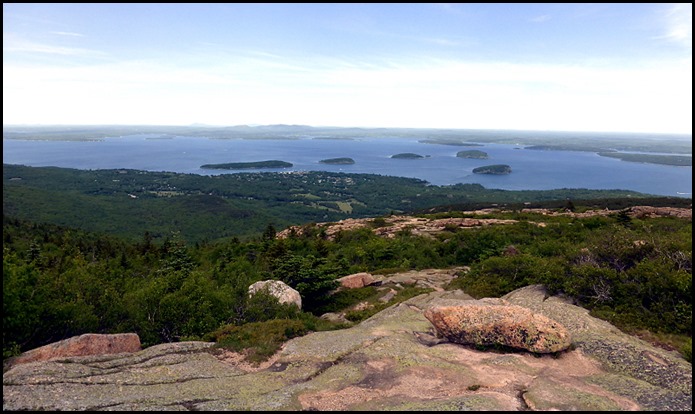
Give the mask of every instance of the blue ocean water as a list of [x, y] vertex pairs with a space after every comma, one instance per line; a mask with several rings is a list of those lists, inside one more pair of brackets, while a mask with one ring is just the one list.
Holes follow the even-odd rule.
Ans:
[[[524, 149], [520, 146], [484, 143], [476, 147], [468, 147], [421, 143], [416, 139], [396, 137], [391, 138], [327, 139], [281, 139], [255, 140], [233, 139], [211, 139], [196, 137], [176, 137], [157, 140], [155, 136], [135, 135], [122, 137], [108, 138], [101, 141], [36, 141], [3, 139], [3, 163], [33, 166], [52, 166], [85, 169], [104, 169], [121, 168], [212, 175], [240, 172], [279, 171], [328, 171], [352, 173], [363, 173], [420, 178], [434, 185], [450, 185], [460, 183], [478, 183], [489, 189], [524, 190], [541, 190], [567, 188], [608, 189], [623, 189], [664, 196], [692, 197], [692, 167], [674, 166], [628, 162], [587, 152], [571, 151], [548, 151]], [[199, 168], [204, 164], [262, 161], [280, 160], [292, 163], [294, 167], [283, 169], [243, 170], [209, 170]], [[472, 170], [477, 167], [491, 164], [509, 164], [512, 169], [512, 174], [499, 176], [474, 174]], [[457, 158], [456, 152], [475, 148], [488, 153], [490, 159], [480, 160]], [[351, 165], [330, 165], [319, 163], [323, 158], [352, 157], [356, 163]], [[407, 152], [423, 155], [422, 159], [391, 159], [392, 155]]]

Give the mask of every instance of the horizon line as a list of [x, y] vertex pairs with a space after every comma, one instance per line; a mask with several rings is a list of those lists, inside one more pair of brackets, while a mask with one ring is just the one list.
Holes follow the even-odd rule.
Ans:
[[385, 129], [420, 130], [449, 130], [472, 131], [504, 131], [537, 132], [580, 133], [601, 133], [616, 134], [675, 135], [692, 136], [692, 132], [660, 132], [626, 131], [576, 130], [546, 129], [483, 128], [445, 127], [411, 127], [375, 126], [342, 126], [276, 123], [268, 124], [258, 124], [254, 123], [244, 124], [231, 124], [225, 125], [217, 124], [195, 123], [183, 125], [179, 124], [162, 124], [114, 123], [92, 124], [71, 123], [61, 124], [48, 123], [44, 124], [40, 123], [30, 124], [23, 123], [11, 124], [7, 124], [3, 123], [3, 128], [10, 127], [166, 127], [189, 128], [232, 128], [245, 127], [249, 128], [276, 127], [293, 127], [316, 128], [347, 129], [362, 129], [366, 130]]

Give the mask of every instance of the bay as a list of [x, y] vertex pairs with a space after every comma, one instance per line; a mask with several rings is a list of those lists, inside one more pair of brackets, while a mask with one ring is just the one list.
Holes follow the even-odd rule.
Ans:
[[[451, 185], [461, 183], [478, 183], [489, 189], [520, 190], [543, 190], [567, 188], [607, 189], [631, 190], [654, 195], [692, 198], [692, 166], [674, 166], [629, 162], [602, 156], [592, 152], [532, 150], [513, 145], [484, 143], [475, 147], [468, 147], [422, 143], [412, 138], [394, 137], [342, 139], [217, 139], [179, 136], [161, 139], [156, 135], [131, 135], [94, 141], [67, 141], [3, 139], [3, 163], [33, 166], [51, 166], [82, 169], [115, 169], [119, 168], [210, 175], [267, 171], [325, 171], [351, 173], [363, 173], [418, 178], [435, 185]], [[199, 168], [204, 164], [263, 161], [282, 160], [293, 164], [292, 168], [252, 170], [212, 170]], [[482, 175], [471, 172], [474, 168], [491, 164], [506, 164], [511, 166], [513, 172], [508, 175]], [[490, 158], [482, 160], [457, 158], [456, 152], [470, 149], [487, 152]], [[319, 163], [321, 159], [349, 157], [356, 161], [351, 165], [334, 165]], [[423, 155], [422, 159], [392, 159], [392, 155], [407, 152]]]

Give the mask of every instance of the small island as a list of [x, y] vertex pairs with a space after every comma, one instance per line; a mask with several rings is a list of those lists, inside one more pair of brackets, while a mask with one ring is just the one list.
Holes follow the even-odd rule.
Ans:
[[218, 164], [205, 164], [200, 166], [200, 168], [205, 169], [250, 169], [273, 168], [288, 168], [293, 166], [293, 164], [288, 162], [277, 160], [267, 160], [269, 161], [249, 162], [226, 163]]
[[459, 151], [456, 156], [460, 158], [477, 159], [488, 159], [489, 157], [487, 153], [482, 151], [476, 150], [468, 150], [464, 151]]
[[476, 174], [486, 174], [501, 175], [510, 174], [512, 171], [510, 165], [500, 164], [491, 165], [474, 168], [472, 172]]
[[400, 153], [398, 154], [392, 155], [391, 158], [396, 159], [419, 159], [424, 158], [423, 156], [418, 154], [412, 153]]
[[346, 165], [355, 164], [355, 163], [354, 159], [347, 157], [343, 157], [339, 158], [335, 158], [320, 160], [319, 163], [337, 165]]

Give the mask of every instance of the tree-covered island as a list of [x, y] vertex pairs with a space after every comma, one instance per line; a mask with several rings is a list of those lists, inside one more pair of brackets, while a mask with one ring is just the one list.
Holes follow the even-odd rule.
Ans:
[[420, 159], [425, 157], [423, 156], [418, 154], [412, 153], [400, 153], [398, 154], [392, 155], [391, 158], [396, 159]]
[[476, 174], [488, 174], [501, 175], [510, 174], [512, 171], [510, 165], [500, 164], [491, 165], [474, 168], [472, 172]]
[[267, 160], [269, 161], [247, 162], [228, 163], [214, 164], [204, 164], [199, 168], [206, 169], [227, 169], [231, 170], [236, 169], [251, 169], [274, 168], [289, 168], [293, 166], [293, 164], [288, 162], [277, 160]]
[[456, 156], [460, 158], [477, 159], [488, 159], [489, 157], [487, 153], [483, 151], [475, 150], [467, 150], [463, 151], [459, 151]]
[[354, 159], [347, 157], [343, 157], [339, 158], [335, 158], [320, 160], [319, 163], [337, 165], [346, 165], [355, 164], [355, 163]]

